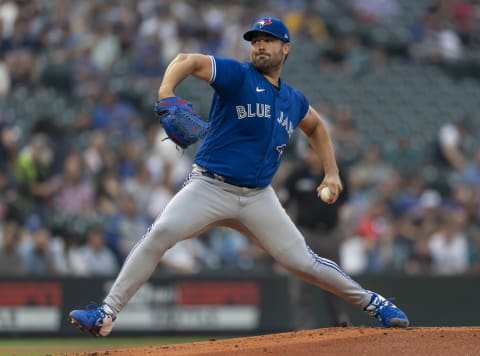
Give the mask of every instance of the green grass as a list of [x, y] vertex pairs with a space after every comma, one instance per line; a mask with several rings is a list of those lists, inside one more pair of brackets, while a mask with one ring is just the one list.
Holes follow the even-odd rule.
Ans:
[[66, 355], [83, 352], [104, 351], [122, 348], [141, 346], [160, 345], [209, 340], [213, 338], [218, 339], [227, 337], [128, 337], [119, 337], [97, 338], [86, 336], [83, 338], [34, 338], [0, 339], [0, 356], [34, 356], [57, 355]]

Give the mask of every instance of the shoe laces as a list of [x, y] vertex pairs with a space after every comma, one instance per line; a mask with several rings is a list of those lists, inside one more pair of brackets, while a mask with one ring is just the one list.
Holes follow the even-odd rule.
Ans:
[[379, 317], [381, 313], [385, 310], [386, 307], [390, 306], [394, 306], [392, 302], [395, 300], [395, 297], [382, 298], [382, 297], [377, 296], [377, 299], [373, 301], [371, 305], [366, 308], [366, 310], [371, 316], [375, 317]]
[[113, 320], [115, 319], [115, 316], [109, 313], [105, 310], [104, 305], [99, 303], [95, 302], [92, 301], [86, 305], [86, 309], [88, 310], [95, 311], [99, 313], [100, 313], [102, 319], [109, 317]]

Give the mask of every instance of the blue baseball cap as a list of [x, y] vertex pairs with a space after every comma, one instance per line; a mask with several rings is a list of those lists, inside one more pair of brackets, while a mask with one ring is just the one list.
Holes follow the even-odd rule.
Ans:
[[243, 38], [247, 41], [251, 41], [254, 34], [258, 32], [266, 33], [275, 37], [281, 40], [286, 43], [290, 43], [290, 35], [289, 31], [287, 27], [281, 20], [277, 18], [267, 17], [263, 17], [253, 24], [252, 28], [248, 31], [244, 33]]

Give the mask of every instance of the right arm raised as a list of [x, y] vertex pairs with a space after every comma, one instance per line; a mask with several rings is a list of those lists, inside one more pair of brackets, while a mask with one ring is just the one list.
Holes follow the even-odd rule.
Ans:
[[211, 81], [213, 72], [212, 67], [212, 61], [211, 56], [200, 54], [188, 54], [180, 53], [169, 64], [165, 72], [160, 86], [158, 90], [158, 99], [160, 99], [175, 96], [173, 92], [177, 85], [179, 84], [190, 75], [202, 80], [209, 82]]

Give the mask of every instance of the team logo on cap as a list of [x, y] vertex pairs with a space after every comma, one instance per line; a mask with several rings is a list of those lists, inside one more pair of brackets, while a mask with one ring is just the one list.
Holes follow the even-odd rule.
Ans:
[[272, 21], [269, 19], [265, 19], [260, 21], [259, 20], [258, 24], [260, 28], [263, 28], [263, 26], [272, 24]]

